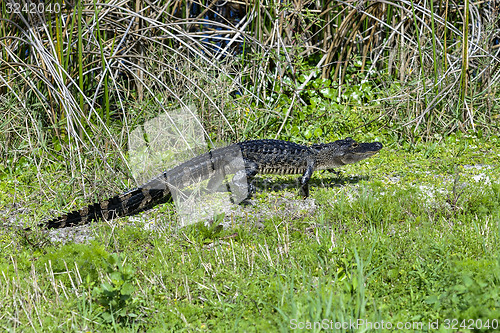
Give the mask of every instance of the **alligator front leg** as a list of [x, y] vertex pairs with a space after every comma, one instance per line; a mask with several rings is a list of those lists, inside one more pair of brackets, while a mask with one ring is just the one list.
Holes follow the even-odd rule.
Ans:
[[308, 163], [306, 170], [301, 178], [300, 182], [301, 184], [300, 190], [300, 194], [306, 199], [309, 195], [309, 187], [308, 183], [314, 171], [314, 164], [312, 163]]
[[335, 174], [336, 177], [339, 178], [340, 178], [340, 177], [342, 173], [342, 171], [333, 169], [327, 169], [323, 171], [328, 172]]

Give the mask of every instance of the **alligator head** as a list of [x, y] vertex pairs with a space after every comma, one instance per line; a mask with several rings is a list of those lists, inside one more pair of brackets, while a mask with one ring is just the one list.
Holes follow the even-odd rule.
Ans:
[[365, 143], [359, 143], [351, 138], [347, 138], [339, 141], [344, 141], [341, 145], [343, 148], [343, 155], [340, 156], [340, 160], [345, 164], [350, 164], [355, 163], [362, 160], [370, 157], [379, 152], [384, 146], [379, 142]]
[[329, 169], [347, 164], [355, 163], [372, 156], [380, 151], [384, 147], [380, 142], [364, 143], [359, 143], [349, 137], [348, 138], [330, 143], [313, 145], [311, 148], [318, 150], [317, 164], [316, 169]]

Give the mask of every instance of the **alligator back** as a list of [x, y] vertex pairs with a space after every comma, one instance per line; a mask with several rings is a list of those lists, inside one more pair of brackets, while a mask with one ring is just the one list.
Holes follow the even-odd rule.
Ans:
[[307, 159], [311, 157], [313, 152], [310, 147], [286, 141], [266, 139], [264, 140], [254, 140], [242, 142], [237, 144], [240, 148], [245, 161], [251, 161], [257, 164], [259, 173], [266, 174], [301, 174], [306, 170], [307, 164]]

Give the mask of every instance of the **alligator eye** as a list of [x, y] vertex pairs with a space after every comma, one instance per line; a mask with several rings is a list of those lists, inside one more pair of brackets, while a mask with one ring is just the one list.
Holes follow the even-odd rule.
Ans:
[[351, 147], [352, 148], [356, 148], [360, 145], [356, 142], [354, 142]]

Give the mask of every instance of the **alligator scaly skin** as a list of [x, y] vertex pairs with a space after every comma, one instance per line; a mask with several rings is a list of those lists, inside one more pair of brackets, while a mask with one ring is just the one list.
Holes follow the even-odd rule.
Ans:
[[61, 216], [39, 225], [40, 227], [49, 229], [70, 227], [85, 224], [102, 219], [111, 219], [116, 217], [129, 216], [150, 209], [156, 205], [170, 201], [172, 197], [172, 191], [176, 188], [180, 189], [192, 183], [218, 176], [227, 169], [238, 170], [235, 174], [232, 181], [238, 188], [243, 188], [249, 197], [254, 191], [251, 181], [256, 174], [302, 174], [300, 192], [305, 197], [309, 196], [308, 182], [315, 170], [325, 170], [356, 162], [376, 154], [383, 146], [380, 142], [366, 143], [358, 143], [350, 138], [329, 143], [307, 146], [280, 140], [256, 140], [240, 142], [221, 148], [215, 149], [185, 162], [161, 174], [143, 185], [124, 193]]

